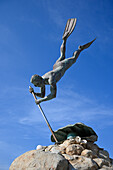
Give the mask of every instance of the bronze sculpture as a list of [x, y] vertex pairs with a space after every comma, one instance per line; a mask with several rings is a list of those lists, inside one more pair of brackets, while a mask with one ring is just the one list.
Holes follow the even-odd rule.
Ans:
[[[73, 19], [68, 19], [64, 32], [63, 37], [62, 36], [63, 41], [60, 49], [61, 55], [54, 65], [53, 68], [53, 70], [48, 72], [42, 76], [42, 77], [36, 74], [31, 77], [31, 83], [33, 83], [35, 87], [40, 87], [41, 91], [40, 93], [35, 93], [33, 88], [30, 87], [29, 91], [38, 97], [40, 97], [40, 99], [36, 99], [35, 102], [37, 104], [39, 104], [44, 101], [50, 100], [56, 97], [57, 89], [56, 83], [60, 80], [66, 71], [68, 69], [75, 63], [78, 57], [81, 52], [82, 51], [87, 48], [94, 42], [96, 38], [90, 42], [84, 45], [78, 47], [78, 48], [79, 49], [74, 52], [72, 57], [66, 59], [65, 57], [66, 43], [67, 38], [70, 36], [74, 29], [76, 24], [76, 18], [71, 18]], [[50, 85], [50, 89], [51, 93], [47, 96], [45, 96], [45, 85]]]

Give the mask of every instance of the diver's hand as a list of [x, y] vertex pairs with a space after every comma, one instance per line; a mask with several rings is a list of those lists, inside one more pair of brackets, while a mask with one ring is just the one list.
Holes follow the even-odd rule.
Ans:
[[35, 102], [37, 105], [41, 103], [41, 101], [39, 100], [35, 100]]
[[30, 86], [29, 87], [29, 91], [30, 93], [34, 93], [34, 89]]

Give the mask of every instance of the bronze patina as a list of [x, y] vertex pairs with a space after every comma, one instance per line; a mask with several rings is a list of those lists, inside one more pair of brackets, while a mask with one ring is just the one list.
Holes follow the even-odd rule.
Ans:
[[[74, 29], [76, 24], [76, 18], [71, 18], [73, 19], [68, 19], [63, 35], [62, 40], [63, 38], [63, 41], [60, 50], [61, 55], [60, 56], [53, 66], [53, 70], [48, 72], [42, 76], [42, 77], [36, 74], [31, 77], [31, 83], [33, 83], [35, 87], [40, 87], [41, 91], [40, 93], [35, 93], [33, 88], [30, 88], [29, 90], [31, 94], [32, 92], [38, 97], [40, 97], [40, 99], [36, 99], [35, 102], [36, 104], [40, 104], [42, 102], [50, 100], [56, 97], [57, 89], [56, 83], [57, 85], [57, 83], [62, 77], [66, 71], [67, 70], [75, 63], [80, 54], [83, 50], [88, 48], [95, 40], [95, 39], [88, 43], [84, 45], [79, 46], [77, 50], [73, 53], [72, 57], [68, 58], [65, 58], [66, 44], [67, 38], [70, 36]], [[45, 95], [45, 85], [50, 85], [50, 94], [46, 96]]]
[[[64, 141], [65, 140], [69, 138], [70, 137], [75, 138], [73, 137], [79, 136], [81, 136], [79, 137], [86, 139], [84, 138], [88, 139], [88, 137], [94, 136], [96, 137], [96, 141], [98, 137], [95, 131], [90, 127], [82, 123], [77, 123], [73, 125], [71, 125], [71, 124], [64, 127], [60, 128], [56, 131], [54, 131], [54, 135], [56, 136], [58, 142]], [[54, 137], [53, 139], [53, 135], [51, 135], [51, 141], [54, 142], [55, 142]]]

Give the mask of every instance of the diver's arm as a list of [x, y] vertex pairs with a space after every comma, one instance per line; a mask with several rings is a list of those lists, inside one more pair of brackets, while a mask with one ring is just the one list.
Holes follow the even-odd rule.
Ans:
[[35, 100], [35, 103], [38, 104], [44, 101], [47, 101], [52, 99], [56, 97], [57, 87], [56, 89], [56, 84], [55, 83], [50, 85], [50, 89], [51, 93], [49, 95], [37, 100]]
[[45, 95], [45, 86], [44, 86], [39, 89], [41, 89], [41, 93], [38, 93], [34, 92], [34, 94], [38, 97], [39, 97], [43, 98]]
[[34, 89], [31, 87], [29, 88], [29, 92], [32, 93], [33, 92], [35, 96], [43, 98], [45, 95], [45, 86], [44, 86], [40, 88], [41, 90], [41, 92], [39, 93], [34, 92]]

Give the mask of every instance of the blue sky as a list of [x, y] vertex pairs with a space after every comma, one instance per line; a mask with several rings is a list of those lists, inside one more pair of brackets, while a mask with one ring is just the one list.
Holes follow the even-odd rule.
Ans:
[[[29, 92], [30, 79], [33, 74], [37, 74], [42, 75], [51, 69], [60, 54], [59, 48], [62, 42], [62, 35], [68, 18], [77, 18], [77, 24], [74, 31], [67, 41], [66, 56], [70, 58], [78, 46], [88, 42], [97, 37], [97, 39], [90, 48], [82, 52], [76, 63], [68, 70], [57, 86], [58, 87], [57, 98], [41, 104], [50, 123], [53, 129], [56, 130], [61, 127], [78, 122], [82, 122], [94, 129], [99, 136], [97, 144], [101, 147], [109, 151], [111, 157], [113, 158], [113, 137], [112, 133], [113, 129], [113, 76], [113, 56], [112, 52], [113, 36], [113, 4], [112, 0], [100, 0], [102, 1], [94, 0], [69, 0], [71, 1], [61, 0], [0, 0], [0, 72], [0, 125], [0, 170], [7, 170], [13, 160], [20, 155], [27, 151], [35, 149], [38, 144], [45, 145], [51, 145], [50, 136], [51, 134], [38, 108], [35, 104], [33, 97]], [[49, 88], [47, 85], [47, 95], [49, 92]], [[36, 91], [40, 90], [35, 88]]]

